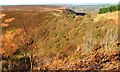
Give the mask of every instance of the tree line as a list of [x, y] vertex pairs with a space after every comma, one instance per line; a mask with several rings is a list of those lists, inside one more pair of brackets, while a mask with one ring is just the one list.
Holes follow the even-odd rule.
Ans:
[[114, 5], [116, 6], [112, 6], [104, 8], [100, 8], [99, 13], [100, 14], [106, 13], [109, 12], [120, 11], [120, 5]]

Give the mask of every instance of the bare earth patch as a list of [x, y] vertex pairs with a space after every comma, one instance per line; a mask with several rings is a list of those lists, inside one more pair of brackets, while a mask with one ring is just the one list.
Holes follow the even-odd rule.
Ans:
[[9, 24], [6, 24], [4, 23], [0, 25], [3, 27], [9, 27]]
[[6, 16], [6, 14], [0, 14], [0, 18], [2, 18]]
[[8, 23], [14, 20], [16, 18], [8, 18], [10, 19], [6, 19], [5, 22], [6, 23]]
[[8, 18], [10, 19], [7, 19], [4, 21], [5, 22], [0, 25], [3, 27], [9, 27], [10, 26], [10, 22], [11, 22], [16, 18]]

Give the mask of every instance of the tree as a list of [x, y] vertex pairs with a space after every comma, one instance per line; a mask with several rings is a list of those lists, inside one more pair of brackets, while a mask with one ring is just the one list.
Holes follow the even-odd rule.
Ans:
[[99, 13], [100, 14], [106, 13], [109, 12], [119, 11], [120, 9], [120, 5], [115, 5], [117, 6], [112, 6], [104, 8], [100, 8]]

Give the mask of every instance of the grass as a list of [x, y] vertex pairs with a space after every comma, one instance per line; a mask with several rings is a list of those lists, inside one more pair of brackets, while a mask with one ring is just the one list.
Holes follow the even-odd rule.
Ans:
[[[8, 14], [8, 17], [5, 18], [14, 17], [15, 17], [15, 21], [12, 22], [10, 27], [5, 29], [4, 27], [3, 29], [4, 31], [9, 32], [13, 32], [12, 28], [13, 29], [16, 29], [21, 28], [22, 30], [22, 21], [20, 20], [24, 20], [25, 22], [25, 26], [29, 34], [29, 37], [33, 39], [34, 41], [34, 43], [33, 44], [28, 46], [29, 47], [25, 47], [28, 51], [25, 52], [32, 53], [33, 53], [34, 57], [33, 59], [36, 60], [38, 60], [37, 64], [39, 67], [43, 65], [53, 65], [52, 62], [59, 60], [63, 61], [64, 63], [67, 59], [68, 60], [66, 64], [68, 64], [67, 66], [75, 61], [78, 63], [79, 66], [79, 62], [76, 61], [84, 61], [87, 57], [89, 60], [91, 60], [87, 62], [94, 63], [93, 66], [95, 63], [96, 58], [94, 57], [97, 53], [98, 55], [102, 53], [105, 55], [110, 54], [111, 54], [119, 49], [116, 45], [115, 43], [117, 42], [117, 25], [111, 24], [108, 19], [103, 19], [99, 18], [96, 22], [95, 20], [97, 17], [90, 14], [88, 14], [83, 17], [77, 16], [75, 14], [69, 13], [71, 14], [66, 13], [62, 13], [62, 14], [56, 12], [40, 13], [42, 12], [35, 13], [36, 15], [33, 14], [33, 12], [27, 13], [29, 14], [24, 14], [20, 12], [16, 12], [14, 11], [15, 14], [12, 13], [14, 12], [4, 12]], [[21, 34], [14, 38], [13, 42], [17, 43], [19, 46], [21, 43], [21, 47], [18, 49], [20, 49], [24, 48], [24, 44], [19, 37], [24, 37], [24, 36], [21, 32]], [[22, 55], [22, 51], [21, 50], [21, 54], [19, 54], [11, 56], [11, 58], [18, 59], [24, 58], [26, 57]], [[65, 64], [63, 63], [61, 67], [63, 68], [65, 67], [66, 68]], [[83, 62], [84, 64], [82, 65], [91, 65]], [[92, 61], [94, 61], [95, 62], [89, 62]], [[17, 16], [15, 15], [20, 14]], [[22, 15], [23, 17], [20, 16]], [[80, 47], [79, 49], [77, 48]], [[30, 48], [32, 49], [27, 49]], [[56, 64], [59, 65], [61, 64]]]

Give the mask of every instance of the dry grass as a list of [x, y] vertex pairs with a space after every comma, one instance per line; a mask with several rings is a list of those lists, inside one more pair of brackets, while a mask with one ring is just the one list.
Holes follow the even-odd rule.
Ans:
[[[3, 51], [6, 55], [4, 57], [12, 60], [12, 58], [17, 58], [16, 56], [18, 56], [18, 58], [26, 58], [26, 55], [27, 56], [31, 55], [33, 64], [33, 69], [37, 70], [42, 69], [54, 69], [52, 70], [60, 69], [73, 70], [71, 69], [80, 70], [101, 70], [118, 69], [117, 66], [119, 53], [118, 40], [118, 28], [116, 22], [113, 21], [116, 20], [116, 17], [113, 18], [114, 15], [117, 16], [117, 13], [111, 13], [103, 15], [92, 15], [88, 14], [83, 17], [79, 16], [77, 16], [74, 14], [69, 13], [49, 12], [42, 12], [26, 11], [22, 12], [12, 11], [9, 12], [5, 11], [6, 17], [2, 18], [4, 22], [10, 22], [10, 26], [8, 28], [4, 27], [3, 28], [3, 49], [6, 49]], [[11, 23], [11, 20], [6, 20], [10, 18], [15, 18]], [[25, 57], [20, 56], [22, 55], [21, 54], [25, 55]], [[16, 55], [16, 54], [18, 50], [19, 54]], [[19, 65], [16, 61], [16, 64], [18, 64], [18, 69], [20, 64]], [[7, 64], [9, 62], [5, 59]], [[23, 22], [24, 24], [24, 29], [23, 26]], [[14, 66], [11, 67], [14, 69]], [[111, 19], [113, 20], [111, 23]], [[26, 32], [28, 33], [26, 36]], [[3, 68], [6, 69], [7, 67]], [[110, 17], [110, 18], [107, 17], [111, 16]], [[4, 40], [7, 39], [6, 41]], [[14, 59], [13, 62], [15, 61]]]

